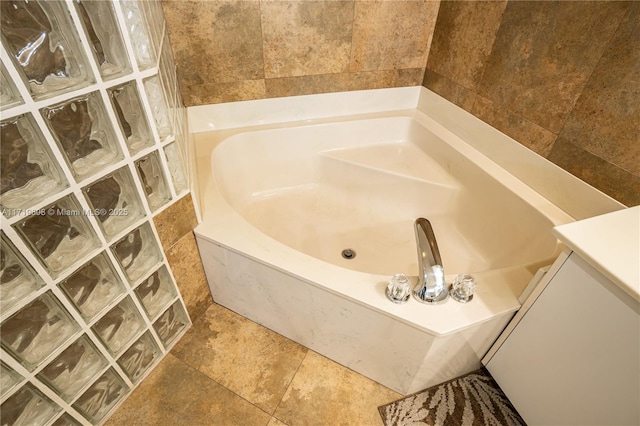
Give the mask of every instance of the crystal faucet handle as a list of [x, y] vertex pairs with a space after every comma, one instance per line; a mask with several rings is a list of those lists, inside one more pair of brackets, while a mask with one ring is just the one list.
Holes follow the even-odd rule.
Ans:
[[475, 289], [476, 291], [477, 284], [473, 276], [469, 274], [459, 274], [454, 280], [450, 294], [453, 299], [461, 303], [466, 303], [472, 300]]
[[391, 279], [387, 287], [386, 292], [387, 297], [394, 303], [401, 304], [407, 302], [410, 296], [411, 292], [411, 284], [409, 278], [405, 274], [399, 273], [401, 274], [395, 274]]

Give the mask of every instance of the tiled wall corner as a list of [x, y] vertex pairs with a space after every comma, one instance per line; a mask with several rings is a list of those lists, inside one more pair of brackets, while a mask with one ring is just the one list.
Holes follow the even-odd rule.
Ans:
[[[101, 424], [160, 361], [192, 324], [163, 247], [191, 230], [195, 223], [185, 160], [186, 120], [161, 7], [159, 1], [37, 1], [14, 0], [1, 2], [2, 46], [0, 50], [2, 86], [0, 96], [1, 146], [2, 268], [0, 273], [1, 407], [3, 424], [74, 425]], [[190, 211], [177, 226], [162, 221], [172, 210]]]
[[213, 302], [199, 255], [198, 249], [192, 229], [198, 224], [191, 195], [188, 194], [153, 218], [154, 222], [174, 276], [190, 317], [194, 320]]
[[194, 229], [197, 224], [197, 220], [191, 194], [187, 194], [181, 198], [164, 210], [157, 214], [154, 218], [154, 222], [163, 248], [166, 252], [183, 237]]
[[169, 249], [167, 251], [167, 259], [172, 269], [187, 309], [189, 313], [194, 320], [204, 312], [211, 304], [213, 300], [208, 285], [195, 238], [194, 232], [190, 232], [185, 235]]
[[482, 2], [445, 1], [441, 3], [423, 85], [458, 105], [581, 179], [628, 206], [640, 205], [640, 145], [638, 141], [640, 114], [640, 81], [638, 74], [640, 59], [640, 4], [632, 1], [610, 2], [525, 2], [501, 0]]

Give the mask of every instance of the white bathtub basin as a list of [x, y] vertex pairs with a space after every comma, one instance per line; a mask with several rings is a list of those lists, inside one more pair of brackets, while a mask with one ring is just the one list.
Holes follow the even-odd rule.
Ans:
[[[549, 232], [555, 218], [535, 208], [522, 198], [482, 169], [431, 132], [415, 118], [410, 115], [368, 119], [355, 119], [345, 122], [303, 125], [296, 127], [246, 132], [228, 138], [218, 145], [212, 155], [212, 168], [217, 187], [227, 203], [248, 222], [263, 233], [296, 250], [332, 264], [363, 272], [388, 276], [398, 272], [417, 275], [417, 259], [413, 221], [422, 216], [430, 220], [435, 230], [447, 274], [473, 273], [517, 266], [534, 268], [554, 257], [557, 241]], [[358, 253], [354, 259], [346, 260], [340, 255], [343, 248], [352, 248]]]
[[[436, 96], [422, 88], [345, 95], [355, 115], [334, 115], [322, 105], [343, 99], [340, 94], [262, 101], [263, 111], [252, 102], [190, 110], [190, 123], [194, 132], [195, 197], [199, 205], [202, 222], [195, 231], [213, 299], [231, 309], [400, 392], [410, 393], [473, 370], [520, 305], [519, 297], [537, 270], [555, 259], [561, 248], [550, 230], [556, 225], [573, 221], [572, 217], [425, 112], [423, 98]], [[417, 274], [417, 258], [413, 222], [418, 216], [428, 218], [434, 227], [448, 281], [460, 273], [471, 272], [479, 284], [473, 302], [463, 305], [452, 300], [437, 306], [423, 305], [412, 299], [405, 305], [392, 304], [385, 296], [385, 286], [393, 273]], [[493, 130], [497, 145], [517, 143]], [[342, 249], [353, 248], [357, 253], [355, 260], [342, 259]], [[451, 111], [466, 120], [478, 120], [452, 107]]]

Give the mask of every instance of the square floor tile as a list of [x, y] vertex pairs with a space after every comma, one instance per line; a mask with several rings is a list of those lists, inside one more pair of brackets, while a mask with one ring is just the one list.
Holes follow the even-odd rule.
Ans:
[[210, 307], [196, 320], [191, 328], [171, 352], [175, 356], [268, 413], [273, 413], [307, 352], [306, 348], [215, 303]]
[[223, 425], [228, 426], [267, 425], [271, 416], [176, 358], [169, 353], [155, 369], [114, 413], [104, 426], [137, 425]]
[[376, 407], [398, 399], [403, 396], [314, 352], [309, 351], [277, 409], [274, 414], [276, 418], [290, 426], [305, 425], [365, 425], [369, 426], [382, 425], [382, 421]]

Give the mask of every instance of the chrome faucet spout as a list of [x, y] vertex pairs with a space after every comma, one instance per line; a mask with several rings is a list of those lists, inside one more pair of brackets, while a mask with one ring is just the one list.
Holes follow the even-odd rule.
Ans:
[[447, 300], [448, 292], [441, 258], [434, 232], [430, 222], [424, 218], [418, 218], [415, 222], [415, 229], [419, 268], [418, 273], [418, 281], [413, 291], [414, 298], [423, 303], [434, 304], [445, 302]]

